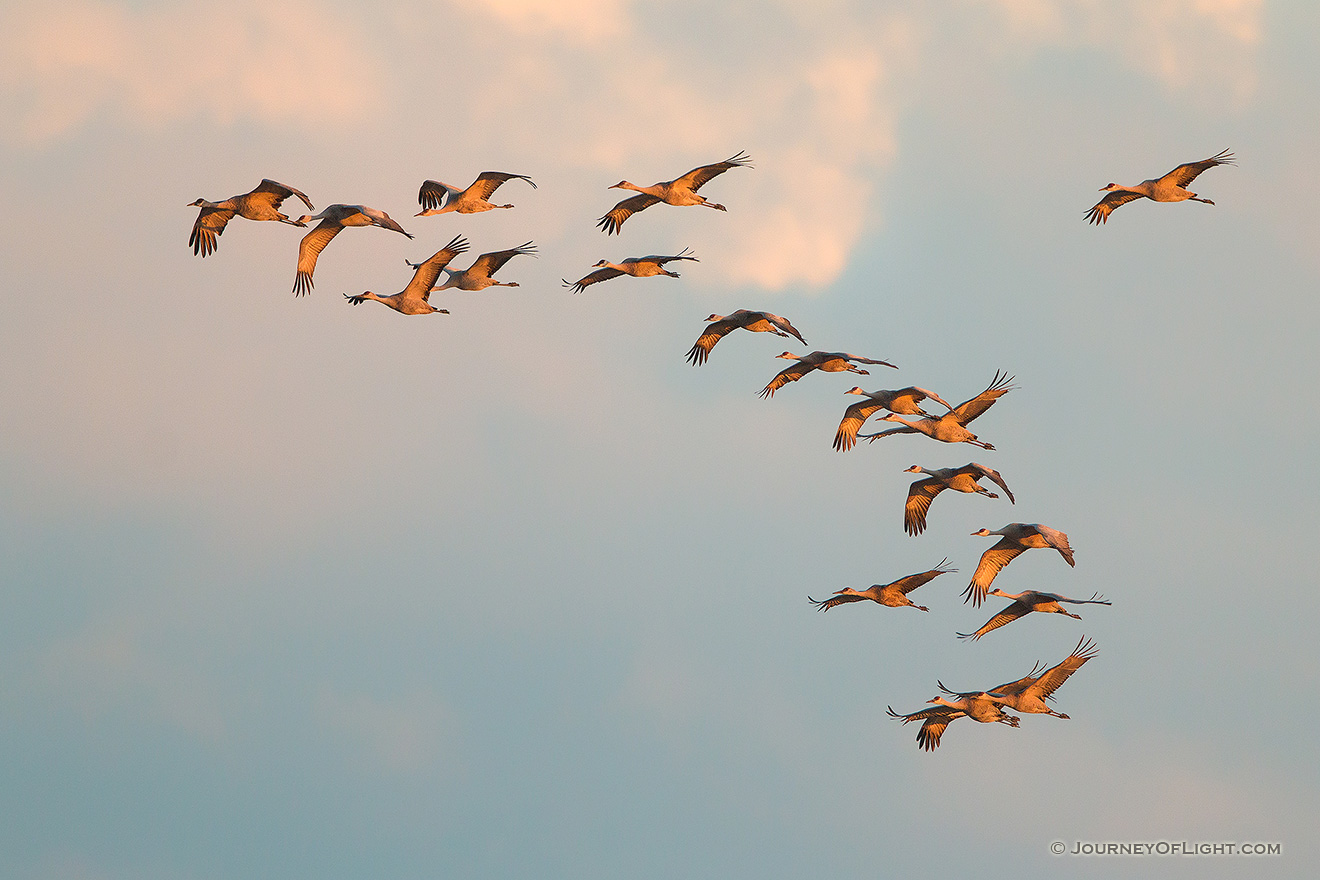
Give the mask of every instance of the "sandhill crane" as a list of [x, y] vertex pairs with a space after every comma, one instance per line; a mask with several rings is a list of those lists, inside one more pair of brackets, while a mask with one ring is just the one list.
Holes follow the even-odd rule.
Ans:
[[854, 366], [855, 363], [886, 366], [897, 369], [896, 365], [882, 360], [871, 359], [843, 352], [834, 352], [814, 351], [806, 355], [799, 356], [786, 351], [775, 357], [779, 359], [790, 359], [798, 362], [780, 372], [758, 393], [761, 398], [768, 399], [774, 395], [775, 391], [787, 384], [796, 381], [812, 371], [839, 372], [846, 371], [869, 376], [869, 371]]
[[920, 748], [931, 751], [938, 747], [943, 732], [952, 721], [965, 716], [982, 723], [1004, 723], [1015, 728], [1019, 726], [1020, 719], [1003, 711], [999, 700], [984, 692], [964, 694], [954, 702], [938, 696], [927, 702], [937, 704], [935, 708], [921, 710], [904, 715], [895, 712], [891, 707], [887, 707], [889, 716], [905, 723], [920, 719], [923, 724], [916, 737]]
[[903, 472], [927, 474], [928, 478], [914, 481], [910, 486], [904, 510], [904, 524], [907, 534], [916, 536], [925, 530], [927, 513], [934, 498], [946, 489], [967, 493], [977, 493], [996, 499], [998, 495], [980, 486], [978, 481], [982, 478], [989, 478], [1003, 489], [1011, 503], [1015, 503], [1015, 499], [999, 472], [974, 462], [958, 468], [928, 469], [914, 464]]
[[530, 241], [522, 245], [511, 249], [481, 254], [466, 270], [455, 270], [444, 267], [443, 271], [447, 277], [444, 283], [436, 286], [434, 290], [442, 290], [454, 288], [470, 291], [483, 290], [491, 286], [519, 286], [518, 282], [498, 282], [493, 279], [493, 274], [515, 256], [522, 255], [536, 256], [536, 246]]
[[947, 557], [933, 569], [910, 575], [885, 585], [872, 585], [868, 590], [858, 591], [848, 587], [836, 592], [833, 597], [825, 600], [815, 600], [809, 596], [809, 601], [821, 611], [826, 611], [838, 605], [866, 600], [870, 600], [889, 607], [913, 607], [922, 611], [928, 611], [928, 607], [915, 605], [906, 595], [942, 574], [957, 571], [946, 567]]
[[739, 328], [755, 332], [770, 332], [782, 337], [793, 336], [805, 345], [805, 340], [786, 318], [767, 312], [740, 309], [728, 315], [712, 314], [705, 319], [709, 324], [697, 341], [687, 353], [686, 359], [694, 365], [704, 364], [714, 346], [726, 335]]
[[608, 234], [618, 233], [622, 224], [633, 214], [662, 201], [670, 205], [683, 206], [701, 205], [721, 211], [727, 210], [724, 206], [708, 201], [696, 191], [716, 176], [732, 168], [750, 167], [751, 158], [741, 152], [725, 161], [695, 168], [678, 178], [643, 187], [624, 180], [610, 187], [637, 191], [639, 195], [623, 199], [596, 224]]
[[974, 606], [980, 605], [997, 573], [1019, 555], [1029, 549], [1051, 547], [1057, 550], [1072, 568], [1076, 565], [1066, 533], [1041, 524], [1011, 523], [997, 530], [979, 529], [973, 536], [1001, 536], [1001, 540], [983, 553], [971, 582], [963, 594], [966, 602], [969, 598]]
[[1060, 602], [1074, 604], [1113, 604], [1096, 592], [1089, 600], [1072, 599], [1058, 594], [1028, 590], [1018, 594], [1009, 594], [997, 588], [988, 592], [988, 596], [998, 596], [1015, 600], [990, 619], [979, 629], [973, 633], [957, 633], [958, 638], [978, 640], [987, 633], [1010, 623], [1031, 612], [1059, 613], [1080, 620], [1081, 616], [1067, 611], [1060, 606]]
[[234, 196], [219, 202], [211, 202], [200, 198], [188, 205], [201, 208], [193, 226], [189, 241], [196, 255], [205, 257], [215, 251], [218, 245], [218, 238], [223, 232], [228, 222], [236, 215], [255, 221], [277, 221], [296, 226], [305, 226], [305, 222], [292, 220], [278, 210], [287, 197], [296, 196], [311, 210], [316, 210], [305, 194], [298, 190], [268, 179], [263, 179], [259, 185], [248, 193]]
[[319, 224], [301, 239], [299, 249], [297, 271], [293, 292], [298, 296], [310, 293], [314, 286], [313, 275], [319, 254], [344, 227], [377, 226], [401, 233], [410, 239], [414, 238], [383, 211], [361, 205], [332, 204], [317, 215], [303, 215], [298, 222], [303, 225], [312, 220], [319, 220]]
[[1011, 384], [1013, 376], [1002, 376], [998, 370], [992, 382], [985, 391], [938, 418], [927, 418], [917, 422], [912, 422], [892, 413], [884, 416], [882, 420], [899, 422], [904, 426], [872, 434], [858, 436], [873, 442], [878, 438], [906, 433], [922, 433], [934, 439], [949, 443], [964, 442], [989, 450], [995, 449], [992, 445], [978, 439], [976, 435], [966, 429], [966, 425], [990, 408], [998, 398], [1015, 388]]
[[1201, 161], [1182, 164], [1160, 178], [1146, 180], [1134, 186], [1125, 186], [1111, 182], [1099, 190], [1109, 193], [1085, 213], [1086, 219], [1093, 224], [1103, 224], [1115, 209], [1133, 200], [1144, 197], [1159, 202], [1176, 202], [1192, 200], [1214, 205], [1213, 201], [1201, 198], [1184, 188], [1200, 174], [1213, 166], [1235, 164], [1235, 160], [1230, 151], [1226, 149], [1216, 155]]
[[680, 277], [679, 273], [669, 271], [663, 268], [666, 263], [680, 260], [699, 261], [696, 257], [688, 255], [686, 247], [680, 254], [671, 256], [651, 255], [626, 259], [621, 263], [612, 263], [604, 259], [597, 262], [593, 267], [602, 267], [575, 282], [569, 282], [562, 278], [563, 286], [572, 289], [574, 293], [580, 292], [589, 285], [626, 274], [638, 278], [662, 275], [674, 278]]
[[455, 212], [467, 214], [492, 210], [514, 208], [512, 204], [496, 205], [487, 201], [501, 185], [512, 179], [523, 179], [535, 189], [537, 185], [526, 175], [489, 171], [481, 173], [472, 184], [463, 190], [436, 180], [425, 180], [419, 191], [418, 200], [423, 210], [415, 215], [419, 217]]
[[404, 314], [413, 315], [440, 313], [449, 314], [448, 310], [435, 308], [429, 304], [429, 295], [442, 269], [456, 256], [467, 251], [469, 247], [468, 241], [461, 236], [456, 236], [442, 249], [421, 263], [411, 264], [415, 270], [412, 280], [400, 293], [384, 296], [368, 291], [356, 296], [345, 295], [349, 302], [356, 305], [368, 300], [377, 301]]
[[836, 451], [847, 451], [854, 447], [859, 429], [870, 416], [881, 409], [900, 414], [922, 415], [927, 418], [935, 418], [920, 407], [919, 402], [928, 398], [934, 400], [952, 411], [953, 407], [933, 392], [914, 386], [896, 390], [881, 390], [874, 392], [867, 392], [857, 385], [843, 393], [861, 395], [869, 399], [850, 405], [846, 410], [837, 430], [833, 445]]
[[[1053, 699], [1053, 694], [1068, 678], [1097, 653], [1094, 643], [1083, 636], [1071, 654], [1058, 664], [1043, 672], [1039, 672], [1039, 664], [1026, 676], [1016, 681], [1003, 684], [986, 692], [981, 692], [1003, 705], [1025, 714], [1048, 714], [1065, 720], [1070, 717], [1066, 714], [1057, 712], [1048, 706], [1045, 701]], [[949, 690], [940, 683], [939, 688], [952, 696], [973, 696], [970, 694], [959, 694]]]

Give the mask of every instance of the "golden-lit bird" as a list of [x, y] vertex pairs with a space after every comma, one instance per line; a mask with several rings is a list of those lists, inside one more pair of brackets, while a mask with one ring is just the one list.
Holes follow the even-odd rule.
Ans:
[[920, 407], [920, 402], [928, 398], [934, 400], [952, 411], [953, 407], [933, 392], [915, 386], [894, 390], [865, 391], [860, 387], [856, 386], [843, 393], [863, 396], [867, 399], [851, 405], [846, 409], [836, 433], [833, 446], [836, 451], [846, 451], [852, 449], [856, 443], [858, 431], [867, 419], [881, 409], [900, 414], [921, 415], [927, 418], [935, 418]]
[[293, 292], [298, 296], [310, 293], [314, 286], [313, 275], [319, 254], [344, 227], [376, 226], [398, 232], [411, 239], [412, 235], [408, 233], [383, 211], [361, 205], [332, 204], [317, 215], [303, 215], [298, 222], [303, 225], [312, 220], [319, 220], [319, 224], [302, 238], [299, 248], [297, 271]]
[[[1046, 700], [1053, 700], [1053, 694], [1068, 678], [1097, 653], [1094, 643], [1083, 636], [1071, 654], [1058, 664], [1041, 673], [1039, 664], [1026, 676], [1015, 681], [1006, 683], [990, 690], [988, 696], [1003, 705], [1025, 714], [1047, 714], [1062, 719], [1069, 719], [1068, 715], [1054, 710], [1046, 704]], [[949, 695], [963, 697], [972, 694], [960, 694], [949, 690], [939, 683], [939, 688]]]
[[598, 221], [597, 225], [608, 234], [618, 233], [622, 224], [633, 214], [660, 202], [678, 206], [702, 205], [721, 211], [727, 210], [724, 206], [708, 201], [697, 193], [698, 189], [715, 177], [730, 169], [740, 167], [750, 167], [751, 158], [741, 152], [725, 161], [695, 168], [678, 178], [643, 187], [624, 180], [610, 187], [637, 191], [639, 195], [624, 199]]
[[356, 296], [345, 295], [349, 302], [356, 305], [368, 300], [377, 301], [403, 314], [414, 315], [437, 313], [449, 314], [448, 310], [435, 308], [429, 304], [429, 295], [442, 269], [456, 256], [468, 250], [469, 242], [461, 236], [456, 236], [442, 249], [425, 261], [418, 263], [409, 263], [415, 270], [412, 280], [402, 291], [396, 294], [383, 296], [368, 291]]
[[945, 567], [948, 561], [946, 557], [933, 569], [910, 575], [885, 585], [873, 585], [866, 590], [860, 591], [845, 587], [826, 600], [815, 600], [809, 596], [809, 601], [821, 612], [842, 604], [868, 600], [890, 607], [913, 607], [922, 611], [928, 611], [928, 607], [916, 605], [908, 598], [908, 594], [942, 574], [956, 571], [956, 569]]
[[536, 256], [536, 246], [531, 241], [514, 248], [482, 254], [467, 269], [457, 270], [441, 267], [447, 278], [443, 284], [438, 285], [433, 289], [442, 290], [454, 288], [470, 291], [483, 290], [491, 286], [501, 286], [518, 287], [518, 282], [502, 282], [494, 280], [493, 274], [515, 256], [522, 255]]
[[1075, 567], [1073, 551], [1069, 544], [1068, 536], [1063, 532], [1041, 524], [1010, 523], [998, 530], [979, 529], [973, 536], [1000, 536], [1001, 540], [983, 553], [969, 585], [963, 593], [966, 602], [969, 598], [974, 606], [979, 606], [998, 572], [1018, 556], [1030, 549], [1055, 548], [1071, 567]]
[[201, 208], [193, 226], [189, 241], [196, 255], [206, 257], [218, 248], [218, 238], [223, 232], [228, 222], [236, 215], [253, 221], [277, 221], [296, 226], [305, 226], [305, 222], [292, 220], [278, 210], [287, 197], [296, 196], [311, 210], [316, 210], [305, 194], [298, 190], [268, 179], [263, 179], [255, 189], [245, 194], [233, 196], [220, 202], [211, 202], [200, 198], [188, 205]]
[[937, 706], [904, 715], [895, 712], [891, 707], [887, 707], [889, 716], [905, 723], [918, 720], [923, 722], [916, 738], [921, 749], [932, 751], [938, 747], [943, 732], [952, 721], [965, 716], [982, 723], [1005, 723], [1012, 727], [1019, 727], [1019, 718], [1004, 712], [999, 701], [986, 692], [964, 694], [957, 701], [951, 701], [939, 696], [927, 701]]
[[526, 175], [489, 171], [481, 173], [472, 184], [463, 190], [436, 180], [425, 180], [419, 191], [418, 200], [423, 210], [415, 215], [419, 217], [455, 212], [467, 214], [499, 209], [513, 209], [513, 204], [496, 205], [487, 201], [501, 185], [512, 179], [523, 179], [535, 189], [537, 185]]
[[978, 640], [987, 633], [1010, 623], [1032, 612], [1057, 613], [1081, 620], [1081, 616], [1067, 611], [1061, 607], [1059, 603], [1112, 605], [1097, 592], [1088, 600], [1071, 599], [1058, 594], [1028, 590], [1018, 594], [1009, 594], [997, 588], [988, 592], [987, 596], [997, 596], [1016, 600], [995, 615], [974, 633], [957, 633], [958, 638]]
[[1184, 188], [1200, 174], [1213, 166], [1235, 164], [1235, 159], [1229, 150], [1225, 149], [1216, 155], [1201, 161], [1182, 164], [1160, 178], [1146, 180], [1134, 186], [1125, 186], [1111, 182], [1099, 190], [1109, 193], [1085, 213], [1086, 220], [1093, 224], [1104, 224], [1114, 210], [1130, 201], [1143, 197], [1159, 202], [1176, 202], [1192, 200], [1214, 205], [1213, 201], [1202, 198]]
[[891, 413], [880, 420], [900, 422], [903, 426], [876, 433], [858, 436], [873, 442], [877, 438], [907, 433], [921, 433], [934, 439], [949, 443], [965, 442], [986, 449], [995, 449], [992, 445], [978, 439], [976, 435], [966, 429], [966, 425], [989, 409], [997, 399], [1015, 388], [1011, 383], [1013, 378], [997, 372], [989, 387], [980, 394], [937, 418], [928, 418], [913, 422]]
[[622, 263], [612, 263], [604, 259], [596, 263], [593, 267], [602, 267], [575, 282], [569, 282], [565, 279], [561, 279], [564, 287], [572, 289], [574, 293], [580, 292], [590, 285], [626, 274], [638, 278], [662, 275], [674, 278], [680, 277], [679, 273], [670, 271], [663, 268], [669, 262], [681, 260], [698, 261], [696, 257], [688, 255], [686, 247], [680, 254], [671, 256], [653, 255], [625, 259]]
[[798, 362], [781, 371], [758, 393], [761, 398], [768, 399], [780, 388], [787, 384], [798, 380], [810, 372], [817, 370], [828, 372], [841, 372], [846, 371], [869, 376], [868, 371], [855, 366], [856, 363], [885, 366], [897, 369], [896, 365], [882, 360], [871, 359], [843, 352], [834, 352], [814, 351], [806, 355], [799, 356], [786, 351], [775, 357], [779, 359], [790, 359]]
[[981, 486], [978, 481], [982, 478], [989, 478], [1005, 492], [1010, 502], [1015, 504], [1015, 499], [999, 472], [974, 462], [958, 468], [929, 469], [914, 464], [903, 472], [927, 474], [927, 478], [914, 481], [910, 486], [904, 510], [904, 528], [909, 535], [917, 535], [925, 530], [928, 510], [935, 497], [947, 489], [965, 493], [978, 493], [994, 499], [999, 496]]
[[709, 323], [702, 334], [686, 355], [686, 359], [694, 365], [704, 364], [714, 346], [726, 335], [737, 329], [745, 329], [752, 332], [770, 332], [782, 337], [792, 336], [804, 344], [805, 340], [787, 319], [769, 312], [740, 309], [728, 315], [712, 314], [705, 319]]

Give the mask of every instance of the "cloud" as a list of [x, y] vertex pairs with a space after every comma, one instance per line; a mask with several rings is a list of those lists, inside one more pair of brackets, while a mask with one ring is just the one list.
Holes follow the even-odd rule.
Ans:
[[457, 0], [460, 4], [490, 16], [515, 29], [526, 32], [554, 31], [561, 35], [587, 42], [593, 42], [626, 32], [629, 27], [623, 0]]
[[197, 115], [225, 125], [249, 118], [270, 124], [334, 122], [357, 117], [370, 106], [380, 90], [373, 61], [347, 24], [306, 0], [275, 4], [244, 0], [223, 4], [138, 10], [101, 0], [64, 0], [55, 4], [13, 5], [0, 15], [0, 50], [8, 61], [0, 71], [0, 92], [15, 109], [15, 134], [28, 145], [39, 145], [68, 134], [107, 108], [152, 125]]

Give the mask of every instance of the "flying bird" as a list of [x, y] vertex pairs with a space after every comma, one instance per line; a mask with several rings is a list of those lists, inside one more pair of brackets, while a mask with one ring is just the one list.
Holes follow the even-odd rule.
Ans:
[[883, 437], [907, 433], [922, 433], [934, 439], [949, 443], [965, 442], [986, 449], [995, 449], [992, 445], [978, 439], [976, 435], [966, 429], [966, 425], [989, 409], [997, 399], [1015, 388], [1011, 383], [1013, 378], [997, 372], [989, 387], [980, 394], [937, 418], [925, 418], [915, 423], [891, 413], [880, 420], [900, 422], [902, 427], [865, 435], [858, 435], [871, 441]]
[[843, 393], [863, 396], [867, 399], [851, 405], [846, 410], [835, 435], [834, 446], [835, 451], [846, 451], [852, 449], [856, 443], [858, 431], [867, 419], [881, 409], [900, 414], [921, 415], [927, 418], [935, 418], [920, 407], [920, 402], [928, 398], [934, 400], [952, 411], [953, 407], [933, 392], [915, 386], [894, 390], [881, 390], [874, 392], [867, 392], [856, 386]]
[[770, 332], [782, 337], [792, 336], [804, 344], [805, 340], [786, 318], [767, 312], [740, 309], [729, 315], [712, 314], [705, 319], [709, 323], [700, 337], [688, 352], [686, 358], [692, 365], [701, 365], [705, 363], [713, 347], [726, 335], [739, 328], [755, 332]]
[[206, 257], [218, 248], [218, 238], [223, 232], [228, 222], [236, 215], [255, 221], [277, 221], [296, 226], [306, 226], [304, 222], [292, 220], [278, 210], [287, 197], [296, 196], [311, 210], [316, 210], [305, 194], [298, 190], [268, 179], [263, 179], [255, 189], [245, 194], [233, 196], [220, 202], [211, 202], [200, 198], [188, 205], [201, 208], [193, 226], [189, 241], [196, 255]]
[[897, 369], [896, 365], [882, 360], [871, 359], [847, 353], [817, 351], [801, 356], [786, 351], [775, 357], [781, 359], [790, 359], [798, 362], [781, 371], [759, 392], [759, 396], [765, 399], [772, 397], [777, 390], [787, 384], [796, 381], [812, 371], [839, 372], [846, 371], [869, 376], [868, 371], [854, 366], [855, 363], [886, 366]]
[[[1054, 692], [1066, 682], [1068, 678], [1097, 653], [1094, 643], [1083, 636], [1072, 653], [1057, 665], [1041, 673], [1039, 664], [1026, 676], [1013, 682], [1008, 682], [981, 694], [986, 694], [1000, 704], [1026, 714], [1047, 714], [1062, 719], [1069, 719], [1068, 715], [1054, 710], [1046, 704], [1046, 700], [1052, 700]], [[949, 690], [940, 683], [939, 688], [951, 696], [966, 697], [975, 694], [959, 694]]]
[[426, 180], [420, 187], [418, 200], [423, 210], [414, 216], [420, 217], [455, 212], [467, 214], [492, 210], [514, 208], [512, 204], [496, 205], [487, 201], [501, 185], [512, 179], [523, 179], [535, 189], [537, 185], [526, 175], [489, 171], [481, 173], [472, 184], [463, 190], [436, 180]]
[[624, 180], [610, 187], [637, 191], [639, 195], [624, 199], [598, 221], [597, 226], [608, 234], [618, 233], [623, 223], [632, 215], [662, 201], [670, 205], [683, 206], [701, 205], [721, 211], [727, 210], [724, 206], [709, 201], [696, 193], [701, 187], [715, 177], [732, 168], [751, 167], [751, 158], [741, 152], [725, 161], [695, 168], [678, 178], [643, 187]]
[[971, 600], [974, 607], [979, 606], [998, 572], [1018, 556], [1029, 549], [1046, 548], [1055, 548], [1070, 566], [1075, 566], [1073, 552], [1065, 533], [1041, 524], [1011, 523], [997, 530], [979, 529], [973, 536], [1001, 536], [1001, 540], [983, 553], [969, 585], [963, 593], [964, 601]]
[[1113, 604], [1095, 592], [1089, 600], [1071, 599], [1058, 594], [1028, 590], [1018, 594], [1009, 594], [997, 588], [988, 592], [987, 595], [998, 596], [1015, 600], [990, 619], [979, 629], [973, 633], [957, 633], [959, 638], [978, 640], [986, 633], [1006, 625], [1031, 612], [1059, 613], [1080, 620], [1080, 615], [1069, 612], [1062, 608], [1059, 603], [1082, 604]]
[[696, 257], [688, 255], [686, 247], [680, 254], [669, 256], [652, 255], [625, 259], [622, 263], [616, 264], [603, 259], [596, 263], [593, 267], [602, 267], [575, 282], [570, 282], [561, 278], [564, 287], [572, 289], [574, 293], [580, 292], [590, 285], [625, 274], [638, 278], [662, 275], [674, 278], [680, 277], [678, 273], [663, 269], [665, 264], [677, 260], [699, 261]]
[[383, 211], [361, 205], [332, 204], [317, 215], [303, 215], [298, 222], [303, 225], [312, 220], [319, 220], [319, 224], [302, 238], [299, 248], [297, 271], [293, 292], [299, 296], [310, 293], [314, 286], [313, 275], [319, 254], [344, 227], [377, 226], [398, 232], [412, 240], [412, 235], [408, 233]]
[[958, 468], [928, 469], [914, 464], [903, 472], [927, 474], [927, 478], [914, 481], [910, 486], [904, 510], [904, 526], [907, 533], [915, 536], [925, 530], [928, 510], [935, 497], [947, 489], [965, 493], [975, 493], [998, 499], [997, 494], [980, 486], [978, 480], [988, 477], [1004, 491], [1011, 503], [1015, 503], [1015, 499], [999, 472], [974, 462]]
[[1236, 164], [1231, 152], [1226, 149], [1216, 155], [1201, 161], [1182, 164], [1160, 178], [1146, 180], [1134, 186], [1125, 186], [1111, 182], [1099, 190], [1108, 194], [1084, 214], [1089, 223], [1100, 225], [1107, 222], [1108, 216], [1117, 208], [1133, 200], [1144, 197], [1159, 202], [1177, 202], [1192, 200], [1214, 205], [1213, 201], [1200, 197], [1184, 188], [1204, 171], [1214, 166]]
[[356, 305], [368, 300], [376, 301], [407, 315], [442, 313], [449, 314], [448, 310], [435, 308], [429, 304], [429, 295], [442, 269], [456, 256], [467, 251], [469, 247], [468, 241], [461, 236], [456, 236], [442, 249], [425, 261], [411, 265], [415, 270], [412, 280], [400, 293], [384, 296], [368, 291], [356, 296], [345, 295], [349, 302]]
[[438, 285], [433, 289], [442, 290], [454, 288], [470, 291], [483, 290], [491, 286], [519, 286], [518, 282], [500, 282], [493, 279], [493, 274], [515, 256], [522, 255], [536, 256], [536, 246], [530, 241], [523, 245], [510, 249], [481, 254], [466, 270], [455, 270], [445, 267], [441, 267], [447, 278], [443, 284]]
[[905, 723], [918, 720], [923, 722], [916, 738], [919, 745], [923, 750], [932, 751], [938, 747], [943, 732], [952, 721], [965, 716], [982, 723], [1005, 723], [1012, 727], [1019, 727], [1019, 718], [1003, 711], [1000, 701], [986, 692], [963, 694], [958, 700], [950, 701], [939, 695], [927, 702], [937, 705], [933, 708], [926, 709], [904, 715], [895, 712], [891, 707], [887, 707], [889, 716]]
[[873, 585], [865, 591], [858, 591], [848, 587], [836, 592], [831, 598], [824, 600], [815, 600], [809, 596], [809, 601], [821, 611], [825, 611], [842, 604], [870, 600], [889, 607], [913, 607], [922, 611], [928, 611], [928, 607], [916, 605], [908, 598], [908, 594], [942, 574], [956, 571], [956, 569], [944, 567], [948, 563], [947, 557], [933, 569], [910, 575], [885, 585]]

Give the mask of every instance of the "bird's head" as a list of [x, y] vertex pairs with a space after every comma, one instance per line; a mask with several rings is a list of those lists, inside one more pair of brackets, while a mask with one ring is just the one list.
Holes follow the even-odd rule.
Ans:
[[1103, 187], [1098, 191], [1112, 191], [1116, 190], [1120, 188], [1117, 184], [1110, 182]]
[[1000, 588], [996, 588], [989, 591], [987, 595], [1002, 597], [1007, 597], [1007, 594]]
[[708, 317], [704, 319], [706, 323], [707, 322], [713, 322], [723, 320], [725, 316], [720, 315], [712, 313]]
[[775, 357], [778, 359], [792, 359], [797, 360], [801, 358], [799, 356], [787, 351], [786, 351]]
[[989, 530], [985, 528], [982, 528], [977, 531], [970, 534], [973, 536], [990, 536], [995, 533], [993, 533]]
[[616, 184], [607, 188], [621, 188], [626, 189], [633, 188], [633, 184], [626, 180], [622, 180]]
[[602, 259], [597, 262], [597, 263], [593, 264], [593, 268], [606, 266], [608, 264], [608, 260]]
[[846, 394], [863, 395], [866, 393], [860, 386], [855, 386], [844, 393]]
[[305, 225], [309, 220], [317, 219], [313, 215], [307, 214], [303, 214], [298, 218], [296, 222], [301, 225]]
[[190, 202], [188, 206], [192, 207], [196, 206], [197, 207], [205, 206], [208, 201], [202, 198], [199, 198], [193, 202]]
[[915, 464], [904, 470], [904, 472], [917, 473], [921, 473], [923, 470], [922, 466]]

